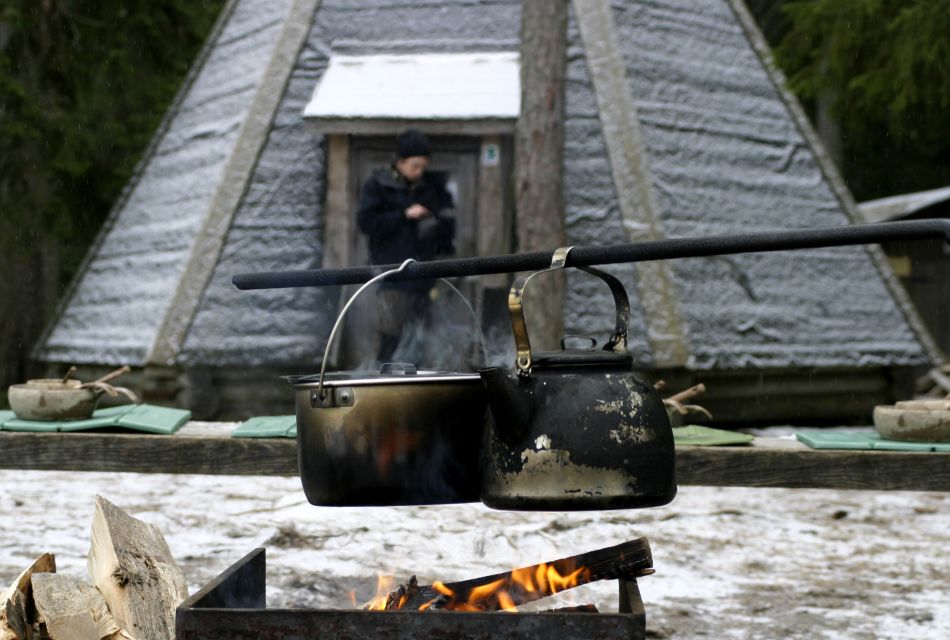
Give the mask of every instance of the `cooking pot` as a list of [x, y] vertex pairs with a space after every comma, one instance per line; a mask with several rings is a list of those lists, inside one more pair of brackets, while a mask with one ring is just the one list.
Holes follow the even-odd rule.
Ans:
[[11, 385], [8, 390], [8, 402], [17, 417], [24, 420], [53, 421], [79, 420], [91, 417], [101, 397], [104, 393], [114, 397], [121, 393], [134, 402], [139, 402], [134, 393], [123, 387], [113, 387], [106, 382], [129, 371], [127, 365], [93, 382], [85, 383], [68, 377], [76, 369], [72, 367], [64, 378], [50, 379], [33, 379], [21, 384]]
[[327, 356], [348, 308], [367, 287], [413, 262], [408, 260], [398, 268], [382, 273], [359, 288], [340, 312], [327, 343], [320, 374], [286, 378], [294, 387], [297, 422], [299, 468], [304, 491], [310, 504], [328, 506], [374, 506], [435, 504], [473, 502], [479, 500], [479, 465], [486, 402], [478, 373], [418, 371], [413, 364], [384, 364], [378, 372], [326, 372]]
[[491, 508], [527, 510], [577, 510], [646, 507], [667, 504], [675, 495], [675, 453], [671, 426], [664, 404], [654, 387], [632, 370], [632, 356], [627, 352], [628, 297], [620, 281], [603, 271], [587, 267], [578, 268], [607, 282], [615, 301], [615, 331], [602, 349], [564, 349], [554, 352], [532, 353], [522, 306], [523, 289], [535, 275], [563, 268], [570, 248], [557, 249], [550, 268], [515, 280], [509, 294], [508, 304], [517, 353], [514, 368], [489, 368], [479, 371], [490, 407], [480, 499]]

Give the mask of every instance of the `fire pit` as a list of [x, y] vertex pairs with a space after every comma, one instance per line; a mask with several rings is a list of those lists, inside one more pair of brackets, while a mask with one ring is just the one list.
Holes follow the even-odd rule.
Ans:
[[[648, 541], [642, 538], [616, 546], [498, 574], [459, 582], [418, 586], [414, 580], [366, 606], [385, 610], [358, 610], [266, 609], [265, 549], [259, 548], [246, 555], [186, 601], [176, 611], [176, 640], [275, 640], [279, 638], [349, 640], [430, 638], [434, 639], [485, 640], [492, 638], [530, 638], [555, 636], [560, 640], [635, 640], [645, 638], [645, 614], [636, 579], [652, 573], [652, 557]], [[619, 613], [598, 613], [592, 605], [537, 612], [519, 612], [515, 607], [591, 581], [616, 578], [619, 591]]]

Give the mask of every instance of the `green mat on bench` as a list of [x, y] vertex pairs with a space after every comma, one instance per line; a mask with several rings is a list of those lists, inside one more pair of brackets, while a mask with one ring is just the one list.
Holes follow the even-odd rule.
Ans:
[[231, 437], [260, 438], [296, 438], [296, 415], [287, 416], [262, 416], [251, 418], [243, 423], [231, 433]]
[[689, 425], [681, 427], [672, 428], [675, 445], [706, 446], [714, 446], [746, 444], [754, 440], [754, 436], [747, 434], [695, 425]]
[[874, 430], [848, 432], [825, 432], [821, 431], [807, 432], [799, 432], [795, 434], [798, 440], [812, 448], [819, 449], [879, 450], [930, 452], [950, 452], [950, 443], [937, 443], [915, 442], [884, 439]]
[[18, 419], [10, 412], [0, 412], [0, 429], [7, 431], [50, 432], [71, 432], [106, 427], [117, 427], [157, 434], [172, 434], [192, 417], [190, 411], [144, 404], [136, 405], [130, 404], [97, 410], [89, 419], [66, 421], [39, 421]]

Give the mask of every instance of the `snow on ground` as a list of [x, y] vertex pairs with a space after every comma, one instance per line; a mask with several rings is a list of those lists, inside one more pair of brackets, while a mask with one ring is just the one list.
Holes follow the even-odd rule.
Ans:
[[[390, 573], [403, 581], [415, 573], [422, 582], [463, 579], [574, 554], [646, 535], [652, 544], [656, 574], [639, 580], [646, 608], [650, 638], [950, 638], [950, 494], [934, 493], [683, 487], [672, 504], [657, 509], [576, 513], [493, 512], [479, 504], [392, 508], [316, 508], [306, 503], [297, 478], [155, 475], [104, 473], [0, 471], [0, 585], [9, 583], [33, 558], [46, 551], [55, 553], [60, 572], [83, 577], [95, 494], [101, 494], [137, 517], [160, 526], [193, 591], [256, 546], [267, 547], [269, 607], [352, 607], [349, 591], [361, 602], [375, 595], [377, 573]], [[579, 588], [543, 605], [592, 602], [603, 610], [617, 610], [615, 581]]]

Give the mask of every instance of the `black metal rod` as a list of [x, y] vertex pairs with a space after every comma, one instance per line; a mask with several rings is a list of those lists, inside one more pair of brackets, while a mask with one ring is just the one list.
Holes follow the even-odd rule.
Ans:
[[[566, 266], [586, 266], [744, 253], [780, 251], [928, 239], [944, 239], [950, 244], [950, 220], [942, 219], [919, 220], [786, 231], [772, 231], [700, 238], [681, 238], [608, 246], [579, 246], [571, 250]], [[403, 271], [390, 277], [391, 281], [458, 277], [537, 270], [549, 267], [553, 250], [542, 252], [421, 262], [408, 265]], [[374, 265], [348, 268], [238, 274], [233, 279], [234, 286], [242, 290], [329, 286], [363, 283], [382, 272], [399, 265]]]

